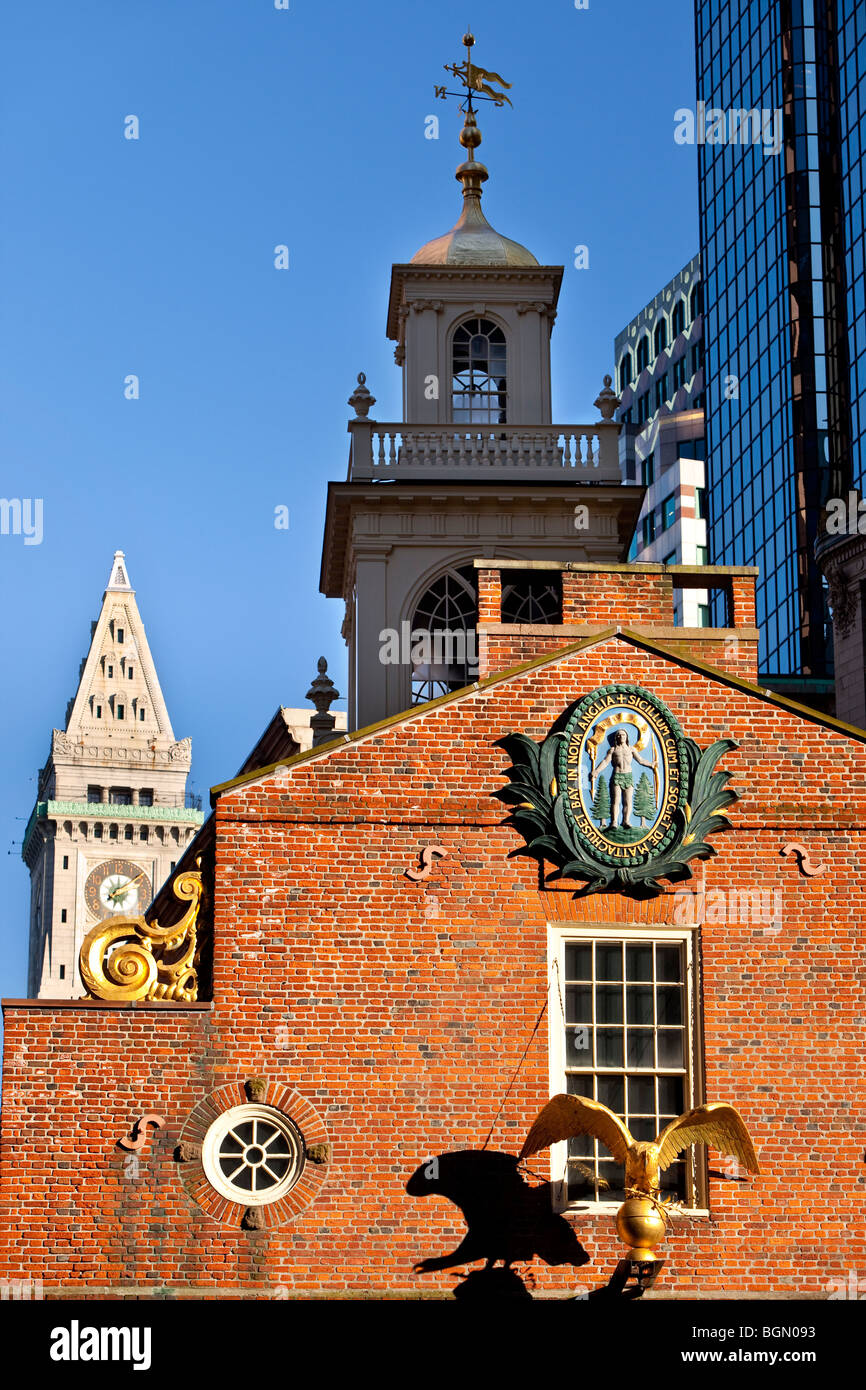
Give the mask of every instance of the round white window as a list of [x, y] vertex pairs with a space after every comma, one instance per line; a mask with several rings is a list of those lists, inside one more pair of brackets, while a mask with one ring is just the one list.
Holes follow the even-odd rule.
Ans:
[[280, 1112], [264, 1105], [249, 1104], [235, 1107], [223, 1112], [207, 1131], [202, 1147], [202, 1164], [209, 1182], [222, 1195], [230, 1200], [247, 1206], [262, 1205], [278, 1200], [294, 1185], [303, 1169], [304, 1145], [301, 1134], [291, 1120]]

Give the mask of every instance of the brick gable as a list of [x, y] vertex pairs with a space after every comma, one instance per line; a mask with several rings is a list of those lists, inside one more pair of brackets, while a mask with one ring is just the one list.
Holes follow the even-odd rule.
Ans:
[[[467, 1229], [458, 1208], [443, 1196], [420, 1198], [417, 1171], [434, 1156], [481, 1149], [495, 1120], [489, 1150], [514, 1155], [550, 1087], [546, 1020], [533, 1035], [548, 989], [547, 936], [550, 922], [653, 930], [692, 910], [703, 999], [701, 1065], [705, 1097], [737, 1104], [761, 1154], [762, 1177], [736, 1183], [710, 1159], [710, 1216], [678, 1220], [665, 1242], [664, 1287], [685, 1294], [717, 1290], [822, 1296], [829, 1282], [862, 1265], [862, 1073], [863, 1037], [862, 928], [866, 907], [860, 872], [866, 821], [865, 741], [618, 635], [559, 655], [225, 790], [217, 796], [213, 901], [213, 1005], [206, 1009], [6, 1004], [3, 1166], [12, 1214], [0, 1246], [3, 1277], [26, 1277], [43, 1260], [49, 1297], [124, 1287], [197, 1289], [223, 1296], [452, 1290], [455, 1276], [448, 1268], [413, 1275], [414, 1263], [456, 1249]], [[741, 799], [729, 812], [733, 827], [689, 883], [646, 902], [613, 893], [575, 898], [576, 884], [544, 885], [494, 798], [510, 760], [495, 740], [517, 729], [539, 740], [576, 697], [614, 681], [636, 683], [656, 693], [700, 746], [728, 736], [740, 746], [722, 760]], [[225, 1084], [256, 1075], [304, 1096], [326, 1128], [334, 1153], [314, 1201], [277, 1229], [256, 1231], [223, 1222], [191, 1201], [172, 1153], [191, 1112]], [[604, 1284], [622, 1252], [609, 1214], [567, 1216], [591, 1263], [548, 1264], [537, 1254], [517, 1266], [549, 1292]], [[711, 895], [756, 890], [783, 895], [780, 924], [710, 918]], [[138, 1113], [153, 1109], [167, 1120], [142, 1157], [143, 1180], [126, 1180], [116, 1142]], [[809, 878], [780, 850], [793, 839], [830, 871]], [[431, 843], [446, 850], [421, 882], [405, 877]], [[540, 1182], [549, 1174], [544, 1152], [529, 1164]]]

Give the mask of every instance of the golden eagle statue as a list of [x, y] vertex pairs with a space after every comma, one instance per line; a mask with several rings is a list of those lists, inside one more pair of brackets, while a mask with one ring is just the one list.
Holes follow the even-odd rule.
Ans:
[[687, 1111], [665, 1127], [654, 1142], [636, 1141], [622, 1121], [606, 1105], [578, 1095], [560, 1094], [551, 1099], [538, 1115], [518, 1156], [522, 1160], [550, 1145], [580, 1135], [589, 1135], [600, 1140], [625, 1168], [625, 1187], [628, 1195], [647, 1198], [654, 1202], [659, 1200], [659, 1176], [678, 1155], [693, 1144], [704, 1143], [737, 1159], [748, 1172], [760, 1173], [757, 1157], [743, 1119], [734, 1107], [726, 1103], [713, 1103]]

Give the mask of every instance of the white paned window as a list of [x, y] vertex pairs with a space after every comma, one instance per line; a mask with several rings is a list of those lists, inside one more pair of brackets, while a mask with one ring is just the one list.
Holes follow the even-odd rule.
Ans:
[[304, 1144], [300, 1132], [289, 1118], [271, 1107], [252, 1104], [234, 1107], [220, 1115], [209, 1128], [202, 1147], [202, 1163], [206, 1176], [215, 1189], [230, 1200], [250, 1206], [268, 1204], [285, 1195], [300, 1176], [304, 1160]]
[[[558, 926], [549, 928], [551, 983], [549, 1007], [551, 1095], [563, 1092], [585, 1096], [606, 1105], [624, 1122], [635, 1140], [652, 1141], [669, 1122], [696, 1104], [695, 974], [692, 932], [661, 929], [651, 932], [612, 928], [579, 928]], [[558, 1205], [617, 1207], [625, 1199], [624, 1170], [602, 1142], [582, 1135], [553, 1147], [551, 1174], [561, 1196]], [[705, 1208], [705, 1163], [702, 1150], [689, 1150], [661, 1174], [662, 1196], [674, 1197], [693, 1210]]]

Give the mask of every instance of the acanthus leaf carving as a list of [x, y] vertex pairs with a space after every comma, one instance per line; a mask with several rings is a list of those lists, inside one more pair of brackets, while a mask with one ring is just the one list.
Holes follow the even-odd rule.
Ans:
[[858, 606], [858, 597], [856, 588], [847, 583], [843, 574], [836, 569], [830, 569], [827, 575], [829, 604], [832, 611], [834, 625], [840, 637], [844, 638], [849, 636], [857, 616]]

